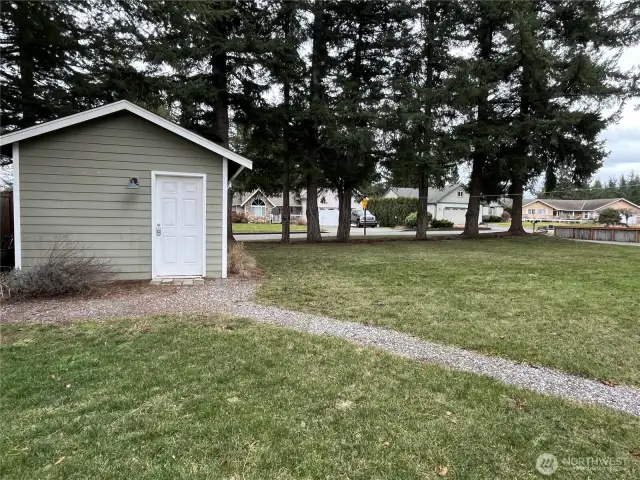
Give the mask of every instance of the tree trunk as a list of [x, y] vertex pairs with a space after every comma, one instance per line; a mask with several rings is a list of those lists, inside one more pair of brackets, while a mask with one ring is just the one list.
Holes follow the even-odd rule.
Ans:
[[[218, 143], [225, 148], [229, 149], [229, 108], [227, 84], [228, 69], [226, 52], [214, 55], [211, 60], [212, 82], [217, 92], [214, 101], [214, 127], [217, 137]], [[227, 238], [228, 242], [235, 242], [233, 234], [233, 225], [231, 217], [233, 194], [229, 188], [227, 220]]]
[[[306, 187], [307, 203], [306, 207], [307, 237], [307, 242], [320, 242], [322, 239], [320, 230], [318, 204], [318, 188], [317, 177], [319, 141], [318, 136], [318, 128], [321, 121], [315, 120], [311, 126], [309, 141], [309, 155], [305, 166], [306, 170]], [[310, 110], [315, 111], [321, 101], [322, 93], [322, 82], [323, 72], [322, 63], [326, 55], [326, 40], [324, 36], [324, 0], [315, 0], [313, 10], [314, 18], [312, 32], [311, 70], [310, 81]]]
[[513, 210], [512, 211], [511, 224], [508, 233], [511, 235], [521, 236], [527, 234], [523, 227], [522, 220], [522, 211], [524, 187], [523, 182], [519, 179], [512, 179], [511, 192], [511, 197], [513, 202], [512, 206]]
[[[428, 211], [428, 167], [422, 165], [418, 170], [418, 189], [419, 195], [417, 215], [417, 224], [416, 239], [426, 239], [427, 235], [428, 219], [427, 215]], [[434, 63], [433, 47], [434, 37], [434, 25], [437, 21], [435, 8], [433, 4], [428, 4], [428, 14], [426, 20], [423, 16], [423, 28], [427, 30], [426, 52], [426, 87], [429, 92], [433, 91]], [[424, 141], [427, 147], [427, 157], [430, 164], [432, 160], [432, 147], [431, 140], [433, 133], [434, 123], [432, 119], [432, 109], [431, 100], [428, 100], [425, 109], [428, 116], [428, 121], [426, 122], [424, 134]]]
[[428, 177], [426, 172], [423, 170], [419, 173], [418, 186], [419, 198], [418, 202], [417, 219], [417, 226], [416, 239], [426, 239], [427, 235], [428, 217], [427, 213], [428, 203]]
[[[291, 134], [289, 126], [290, 102], [290, 92], [291, 88], [288, 76], [284, 78], [283, 93], [283, 103], [285, 120], [283, 130], [283, 176], [282, 193], [283, 197], [281, 217], [281, 243], [290, 243], [290, 200], [289, 196], [290, 188], [290, 136]], [[285, 38], [290, 42], [290, 17], [288, 17], [284, 25]]]
[[[290, 200], [289, 196], [290, 192], [290, 176], [288, 160], [286, 158], [284, 167], [283, 184], [282, 193], [283, 197], [281, 217], [281, 224], [282, 228], [281, 241], [283, 243], [290, 243]], [[288, 157], [288, 152], [284, 155]]]
[[307, 230], [307, 242], [320, 242], [322, 239], [319, 222], [318, 199], [318, 186], [315, 172], [309, 172], [306, 176], [306, 184], [307, 204], [306, 208]]
[[511, 235], [525, 235], [526, 233], [523, 227], [522, 220], [522, 208], [524, 188], [524, 182], [522, 176], [518, 174], [521, 171], [527, 172], [528, 150], [528, 145], [530, 141], [528, 124], [531, 96], [531, 68], [526, 56], [527, 55], [523, 55], [522, 61], [522, 73], [519, 120], [520, 124], [520, 129], [516, 143], [516, 158], [519, 165], [511, 166], [511, 186], [510, 190], [513, 203], [513, 210], [511, 224], [508, 233]]
[[469, 188], [469, 193], [470, 197], [466, 214], [465, 225], [463, 236], [468, 237], [475, 237], [479, 235], [479, 220], [481, 204], [482, 186], [483, 169], [485, 161], [485, 155], [481, 152], [475, 152], [474, 157]]
[[[487, 153], [482, 145], [483, 139], [475, 145], [469, 189], [470, 196], [466, 216], [463, 236], [470, 237], [474, 237], [479, 235], [479, 222], [485, 165], [487, 161]], [[479, 30], [477, 39], [480, 47], [480, 53], [479, 58], [488, 61], [491, 59], [493, 34], [490, 18], [486, 17], [482, 21], [482, 28]], [[488, 123], [490, 114], [489, 95], [489, 87], [486, 85], [478, 99], [478, 104], [477, 123], [484, 128]]]
[[351, 207], [352, 189], [348, 188], [338, 189], [339, 211], [339, 223], [337, 233], [337, 241], [342, 242], [348, 242], [350, 237], [351, 219]]

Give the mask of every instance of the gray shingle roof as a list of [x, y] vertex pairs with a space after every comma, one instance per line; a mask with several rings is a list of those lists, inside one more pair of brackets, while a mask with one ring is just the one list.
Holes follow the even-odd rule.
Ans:
[[[464, 184], [458, 183], [453, 185], [445, 187], [444, 189], [430, 188], [428, 190], [427, 203], [436, 203], [442, 198], [448, 194], [452, 191], [459, 188], [464, 188]], [[418, 189], [412, 188], [394, 187], [389, 190], [394, 191], [398, 197], [419, 198]]]
[[[621, 198], [610, 198], [606, 199], [578, 200], [552, 199], [538, 199], [543, 203], [547, 204], [557, 210], [576, 211], [593, 211], [603, 207], [620, 199]], [[532, 200], [530, 203], [537, 200]]]

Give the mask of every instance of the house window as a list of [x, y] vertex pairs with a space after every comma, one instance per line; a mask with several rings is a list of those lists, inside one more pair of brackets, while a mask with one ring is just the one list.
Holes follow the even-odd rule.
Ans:
[[546, 215], [546, 209], [538, 209], [538, 214], [542, 215]]
[[585, 219], [589, 219], [590, 217], [590, 212], [584, 212], [584, 217]]
[[457, 193], [457, 197], [461, 198], [462, 197], [464, 196], [464, 191], [460, 190], [458, 190]]
[[496, 208], [494, 207], [490, 207], [489, 210], [489, 215], [494, 216], [496, 215]]
[[257, 198], [252, 201], [251, 210], [253, 216], [260, 217], [266, 217], [266, 207], [265, 203], [262, 199], [258, 198]]
[[535, 215], [535, 209], [527, 209], [527, 214], [530, 215]]

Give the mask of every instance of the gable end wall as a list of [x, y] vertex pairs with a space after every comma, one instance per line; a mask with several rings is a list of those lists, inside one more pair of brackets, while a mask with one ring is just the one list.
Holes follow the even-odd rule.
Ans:
[[[222, 158], [207, 150], [126, 111], [20, 142], [19, 173], [23, 268], [32, 265], [44, 256], [55, 240], [63, 236], [78, 242], [88, 253], [111, 262], [120, 279], [151, 279], [151, 171], [206, 173], [207, 231], [207, 276], [221, 277], [222, 271], [222, 217]], [[140, 189], [125, 189], [130, 177], [138, 177]]]

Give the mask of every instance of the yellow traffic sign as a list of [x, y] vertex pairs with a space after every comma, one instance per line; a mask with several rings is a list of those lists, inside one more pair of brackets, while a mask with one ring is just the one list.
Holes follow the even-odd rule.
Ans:
[[367, 209], [368, 200], [365, 196], [362, 200], [362, 205], [363, 209]]

